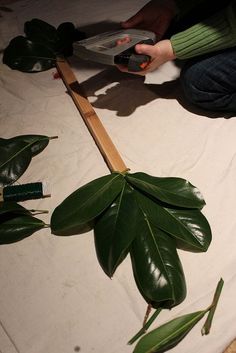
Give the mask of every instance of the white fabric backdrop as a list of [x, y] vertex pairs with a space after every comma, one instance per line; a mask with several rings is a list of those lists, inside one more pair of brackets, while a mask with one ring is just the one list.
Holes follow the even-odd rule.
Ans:
[[[177, 176], [187, 179], [201, 190], [207, 203], [203, 211], [212, 226], [213, 240], [207, 253], [197, 254], [179, 251], [186, 277], [188, 292], [186, 300], [172, 311], [163, 311], [153, 327], [179, 315], [206, 308], [210, 303], [218, 280], [223, 277], [225, 283], [210, 335], [202, 338], [200, 332], [202, 322], [174, 349], [174, 353], [220, 353], [235, 336], [236, 247], [236, 190], [235, 186], [236, 164], [236, 119], [207, 114], [184, 107], [177, 81], [179, 69], [171, 62], [144, 78], [121, 73], [116, 69], [71, 58], [71, 65], [125, 162], [132, 172], [141, 171], [154, 176]], [[52, 236], [46, 228], [21, 242], [0, 247], [0, 353], [68, 353], [78, 351], [82, 353], [131, 353], [134, 348], [125, 344], [141, 326], [146, 305], [135, 286], [129, 257], [119, 267], [112, 280], [108, 279], [99, 266], [96, 258], [92, 232], [67, 238]], [[26, 202], [25, 206], [31, 208], [48, 209], [50, 213], [41, 218], [50, 223], [50, 214], [65, 197], [81, 185], [98, 177], [110, 173], [95, 145], [62, 82], [53, 78], [54, 69], [36, 74], [28, 74], [10, 70], [6, 65], [0, 64], [0, 113], [1, 137], [7, 138], [20, 134], [44, 134], [50, 136], [58, 135], [41, 154], [34, 158], [30, 166], [19, 182], [48, 181], [51, 186], [52, 198]], [[65, 21], [70, 21], [81, 28], [86, 27], [88, 35], [114, 27], [122, 20], [126, 19], [146, 3], [141, 0], [121, 1], [50, 0], [23, 0], [16, 2], [3, 2], [11, 11], [1, 10], [0, 27], [0, 49], [5, 48], [11, 38], [23, 32], [24, 22], [37, 17], [56, 26]]]

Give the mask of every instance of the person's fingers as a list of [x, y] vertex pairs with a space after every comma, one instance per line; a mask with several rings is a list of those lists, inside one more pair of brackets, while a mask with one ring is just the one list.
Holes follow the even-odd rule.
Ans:
[[118, 71], [120, 71], [125, 73], [138, 75], [143, 76], [145, 75], [147, 71], [146, 70], [136, 71], [135, 72], [128, 70], [128, 67], [123, 65], [118, 64], [118, 65], [115, 66], [120, 70]]
[[129, 20], [121, 23], [122, 28], [126, 29], [133, 28], [139, 29], [148, 30], [154, 33], [155, 33], [156, 37], [157, 40], [161, 40], [169, 26], [169, 23], [166, 21], [159, 19], [161, 20], [146, 23], [145, 21], [137, 21], [137, 23], [135, 19], [135, 23], [133, 22], [129, 22]]
[[116, 41], [116, 45], [120, 45], [128, 43], [131, 41], [131, 38], [128, 36], [121, 38]]
[[140, 25], [143, 21], [143, 17], [141, 13], [139, 11], [137, 14], [129, 18], [128, 20], [121, 22], [121, 25], [124, 29], [128, 28], [132, 28]]
[[152, 25], [152, 29], [151, 30], [156, 33], [157, 39], [158, 40], [162, 39], [163, 37], [170, 25], [170, 18], [160, 17], [158, 21], [158, 23]]
[[143, 44], [137, 44], [135, 47], [135, 51], [139, 54], [143, 54], [147, 55], [151, 57], [153, 57], [155, 53], [155, 47], [153, 45]]
[[128, 72], [128, 70], [127, 66], [122, 65], [118, 64], [115, 66], [122, 72]]

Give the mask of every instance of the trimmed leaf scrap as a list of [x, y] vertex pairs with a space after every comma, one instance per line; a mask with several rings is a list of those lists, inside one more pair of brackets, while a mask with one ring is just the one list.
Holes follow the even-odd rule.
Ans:
[[182, 316], [172, 320], [147, 334], [139, 341], [134, 350], [133, 353], [162, 353], [176, 346], [203, 317], [207, 311], [199, 311], [194, 313], [193, 313]]
[[207, 312], [208, 314], [207, 319], [202, 329], [202, 334], [207, 334], [209, 333], [212, 321], [219, 299], [223, 286], [224, 282], [221, 278], [217, 285], [214, 296], [212, 304], [208, 308], [204, 310], [195, 312], [178, 317], [166, 323], [151, 331], [141, 338], [138, 342], [134, 349], [133, 353], [163, 353], [176, 346], [192, 329], [205, 315]]

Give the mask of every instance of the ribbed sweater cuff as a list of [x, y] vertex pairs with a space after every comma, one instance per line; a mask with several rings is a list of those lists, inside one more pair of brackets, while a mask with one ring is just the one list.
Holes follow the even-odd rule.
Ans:
[[213, 16], [207, 20], [203, 22], [199, 23], [184, 31], [174, 35], [170, 38], [174, 52], [177, 58], [181, 59], [185, 59], [205, 54], [211, 52], [231, 47], [236, 45], [235, 36], [235, 28], [233, 29], [224, 13], [222, 13]]

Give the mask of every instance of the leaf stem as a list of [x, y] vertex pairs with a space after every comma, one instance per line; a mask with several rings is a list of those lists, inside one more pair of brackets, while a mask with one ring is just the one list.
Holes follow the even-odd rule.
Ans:
[[209, 311], [207, 318], [202, 328], [201, 333], [202, 335], [206, 335], [210, 333], [212, 322], [217, 305], [219, 300], [220, 296], [224, 283], [223, 279], [221, 278], [217, 285], [213, 299], [212, 304], [210, 305], [208, 309]]
[[131, 168], [126, 168], [125, 170], [120, 173], [124, 175], [125, 175], [129, 173], [130, 169]]
[[158, 308], [153, 314], [150, 318], [140, 330], [129, 340], [128, 344], [130, 345], [132, 344], [144, 334], [154, 321], [159, 314], [161, 312], [162, 308]]
[[48, 138], [50, 139], [48, 140], [57, 139], [58, 139], [58, 136], [52, 136]]
[[152, 309], [152, 305], [149, 303], [147, 307], [143, 322], [143, 328], [147, 322]]

